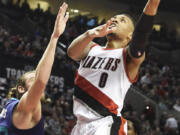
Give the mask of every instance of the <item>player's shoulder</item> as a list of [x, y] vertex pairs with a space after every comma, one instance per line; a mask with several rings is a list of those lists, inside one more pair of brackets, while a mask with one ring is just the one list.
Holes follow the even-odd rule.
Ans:
[[12, 99], [9, 99], [6, 105], [7, 106], [13, 103], [15, 103], [15, 104], [19, 102], [19, 100], [15, 98], [10, 98]]
[[89, 43], [90, 50], [95, 47], [101, 48], [101, 47], [98, 43], [92, 42]]

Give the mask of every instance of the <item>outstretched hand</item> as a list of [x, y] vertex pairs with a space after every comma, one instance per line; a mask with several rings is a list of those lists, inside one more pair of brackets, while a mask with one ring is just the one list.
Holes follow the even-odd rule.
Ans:
[[160, 0], [148, 0], [148, 2], [147, 2], [145, 7], [143, 11], [146, 15], [149, 15], [154, 16], [157, 12], [160, 2]]
[[69, 14], [66, 14], [66, 12], [68, 5], [66, 3], [62, 3], [64, 4], [60, 7], [55, 23], [54, 30], [52, 36], [55, 38], [59, 38], [59, 36], [63, 33], [65, 29], [66, 23], [69, 17]]
[[159, 5], [160, 1], [161, 0], [150, 0], [148, 1], [155, 5]]
[[99, 26], [90, 30], [89, 31], [90, 35], [94, 38], [99, 37], [103, 37], [115, 31], [115, 28], [110, 26], [112, 22], [112, 20], [108, 20], [106, 24], [102, 25]]

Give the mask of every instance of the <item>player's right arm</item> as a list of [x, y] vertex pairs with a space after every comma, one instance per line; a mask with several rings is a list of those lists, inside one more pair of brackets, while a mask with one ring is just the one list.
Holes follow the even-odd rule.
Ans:
[[95, 38], [99, 37], [103, 37], [108, 34], [113, 32], [115, 30], [113, 29], [109, 29], [110, 24], [111, 26], [112, 20], [109, 20], [106, 24], [98, 26], [98, 27], [91, 29], [87, 31], [83, 34], [78, 37], [73, 41], [69, 47], [67, 52], [69, 57], [71, 57], [73, 60], [78, 61], [82, 59], [87, 56], [88, 53], [91, 47], [94, 43], [91, 41]]
[[45, 88], [50, 76], [52, 67], [53, 65], [56, 47], [59, 36], [63, 33], [68, 19], [68, 15], [65, 16], [65, 13], [67, 8], [67, 4], [65, 2], [60, 8], [59, 12], [57, 16], [53, 32], [49, 43], [43, 55], [36, 68], [35, 77], [32, 83], [29, 87], [28, 91], [22, 96], [13, 114], [13, 123], [17, 126], [18, 124], [18, 128], [27, 128], [31, 127], [31, 123], [35, 123], [40, 120], [41, 116], [41, 105], [40, 100], [44, 93]]

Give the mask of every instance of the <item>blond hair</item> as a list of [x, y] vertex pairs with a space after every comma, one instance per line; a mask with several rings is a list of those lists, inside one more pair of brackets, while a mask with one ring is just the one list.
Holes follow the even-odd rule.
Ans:
[[8, 94], [8, 99], [13, 98], [15, 98], [20, 99], [24, 93], [19, 93], [18, 88], [20, 86], [25, 87], [26, 75], [31, 73], [35, 73], [35, 70], [27, 72], [24, 74], [17, 80], [16, 85], [14, 88], [11, 88]]

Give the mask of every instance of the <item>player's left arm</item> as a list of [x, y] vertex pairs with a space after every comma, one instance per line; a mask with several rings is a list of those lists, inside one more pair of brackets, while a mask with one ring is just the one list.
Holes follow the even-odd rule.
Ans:
[[130, 79], [134, 80], [136, 77], [138, 73], [139, 68], [142, 62], [144, 61], [145, 57], [145, 49], [149, 35], [151, 32], [153, 24], [154, 16], [156, 15], [160, 2], [160, 0], [148, 0], [148, 1], [144, 9], [142, 14], [139, 19], [136, 25], [133, 35], [132, 40], [130, 44], [126, 49], [127, 61], [126, 59], [127, 66], [129, 73]]

